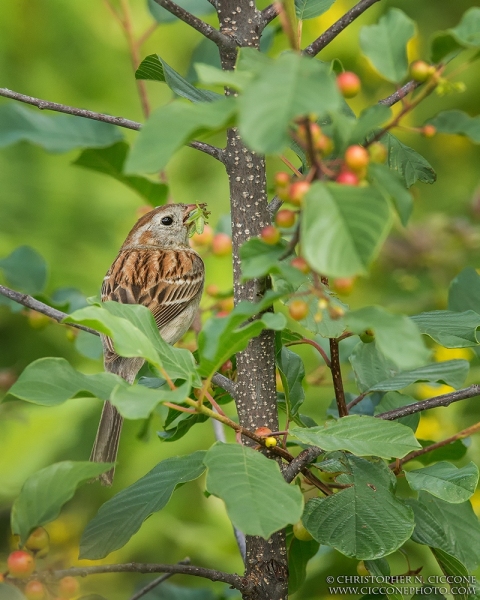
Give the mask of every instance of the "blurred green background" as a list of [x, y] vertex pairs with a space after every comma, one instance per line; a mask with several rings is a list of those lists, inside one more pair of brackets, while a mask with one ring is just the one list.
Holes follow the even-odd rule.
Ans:
[[[144, 204], [140, 196], [105, 176], [71, 165], [80, 152], [53, 155], [25, 142], [0, 150], [0, 259], [21, 245], [30, 245], [46, 258], [49, 268], [47, 294], [64, 287], [77, 287], [86, 297], [98, 294], [101, 280]], [[67, 2], [60, 0], [4, 0], [0, 5], [0, 85], [35, 97], [143, 121], [126, 40], [103, 1]], [[439, 135], [430, 141], [405, 130], [398, 136], [427, 157], [439, 175], [435, 185], [414, 187], [415, 208], [412, 222], [407, 231], [396, 225], [370, 277], [355, 281], [341, 298], [355, 307], [377, 303], [406, 313], [445, 308], [449, 281], [466, 266], [480, 267], [480, 224], [479, 149], [462, 137]], [[50, 410], [12, 402], [0, 405], [0, 573], [10, 548], [9, 509], [26, 478], [37, 470], [59, 460], [87, 460], [102, 405], [97, 399], [77, 399]], [[223, 504], [214, 497], [204, 498], [202, 479], [179, 489], [166, 509], [152, 516], [126, 546], [104, 562], [174, 562], [190, 556], [193, 563], [239, 573], [243, 569]], [[83, 487], [63, 511], [62, 516], [48, 527], [52, 540], [52, 553], [44, 564], [77, 565], [77, 543], [83, 527], [107, 498], [143, 475], [161, 459], [210, 446], [214, 438], [210, 423], [199, 424], [186, 438], [174, 443], [161, 443], [155, 434], [162, 426], [157, 416], [142, 434], [144, 424], [129, 421], [124, 427], [114, 488], [103, 489], [97, 484]], [[339, 57], [346, 68], [356, 71], [363, 80], [362, 94], [351, 103], [356, 112], [395, 90], [379, 77], [359, 53], [358, 33], [361, 26], [375, 21], [388, 7], [397, 6], [418, 22], [418, 34], [409, 46], [409, 59], [428, 59], [428, 39], [434, 31], [454, 26], [472, 1], [388, 0], [374, 6], [319, 55], [323, 61]], [[77, 368], [92, 373], [103, 368], [100, 360], [89, 359], [78, 352], [66, 327], [47, 323], [23, 311], [14, 313], [0, 306], [0, 387], [4, 392], [28, 363], [43, 356], [64, 356]], [[172, 198], [178, 202], [208, 202], [213, 226], [228, 212], [228, 183], [221, 165], [206, 155], [187, 148], [176, 154], [166, 171]], [[203, 38], [179, 22], [160, 26], [141, 48], [141, 57], [156, 52], [184, 76], [189, 71], [193, 52]], [[415, 111], [406, 124], [416, 127], [441, 110], [456, 107], [474, 115], [479, 112], [480, 82], [476, 62], [456, 78], [466, 83], [466, 92], [440, 97], [433, 95]], [[422, 437], [439, 440], [480, 419], [476, 398], [422, 417]], [[325, 575], [355, 573], [356, 562], [327, 549], [312, 561], [306, 586], [295, 597], [307, 600], [326, 597]], [[321, 422], [332, 397], [330, 383], [316, 356], [310, 348], [299, 351], [306, 364], [309, 385], [304, 412]], [[98, 592], [113, 600], [129, 598], [143, 577], [102, 575], [82, 581], [82, 592]], [[354, 4], [350, 1], [338, 0], [326, 14], [304, 24], [304, 45], [310, 42]], [[214, 258], [206, 253], [207, 281], [227, 290], [231, 287], [230, 258]], [[140, 34], [153, 23], [144, 0], [131, 1], [135, 33]], [[171, 93], [164, 84], [146, 82], [152, 108], [169, 101]], [[480, 372], [475, 354], [465, 351], [455, 352], [435, 349], [441, 360], [459, 356], [472, 359], [471, 383]], [[410, 543], [412, 568], [432, 563], [421, 547]], [[224, 586], [178, 577], [175, 584], [223, 590]], [[480, 445], [474, 440], [465, 460], [480, 462]], [[399, 552], [393, 558], [395, 573], [408, 570]], [[269, 51], [275, 55], [287, 46], [280, 34]], [[269, 180], [282, 166], [277, 158], [268, 164]], [[427, 397], [439, 391], [418, 386], [417, 397]], [[353, 380], [346, 365], [347, 388], [354, 391]], [[126, 139], [133, 140], [136, 133], [123, 129]], [[474, 497], [476, 509], [480, 509], [480, 499]], [[212, 14], [205, 19], [215, 25]]]

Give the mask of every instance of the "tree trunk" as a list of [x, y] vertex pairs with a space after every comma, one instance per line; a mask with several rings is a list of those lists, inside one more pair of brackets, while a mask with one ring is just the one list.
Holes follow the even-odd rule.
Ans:
[[[232, 227], [234, 288], [235, 303], [245, 300], [255, 301], [262, 297], [266, 288], [265, 280], [254, 280], [241, 284], [239, 247], [247, 240], [258, 235], [271, 220], [267, 205], [265, 159], [245, 147], [237, 130], [232, 128], [228, 133], [227, 144], [224, 154], [224, 162], [229, 179]], [[273, 331], [264, 331], [260, 336], [251, 340], [247, 349], [237, 355], [237, 370], [236, 403], [240, 424], [253, 431], [260, 426], [267, 426], [273, 431], [278, 430], [275, 373], [274, 335]], [[288, 572], [286, 552], [285, 535], [284, 531], [274, 534], [270, 540], [247, 535], [246, 576], [253, 584], [253, 590], [244, 596], [244, 600], [282, 600], [287, 598]], [[258, 47], [262, 28], [262, 17], [252, 0], [218, 0], [218, 13], [222, 33], [234, 37], [240, 46]], [[229, 49], [221, 49], [222, 68], [229, 70], [235, 67], [236, 54]], [[272, 511], [276, 500], [272, 496]]]

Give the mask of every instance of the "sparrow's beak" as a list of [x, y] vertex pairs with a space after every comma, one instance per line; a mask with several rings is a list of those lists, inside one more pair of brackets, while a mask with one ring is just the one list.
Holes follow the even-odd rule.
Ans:
[[188, 219], [193, 210], [197, 208], [197, 205], [195, 204], [189, 204], [185, 206], [183, 214], [183, 223], [187, 223], [186, 222]]

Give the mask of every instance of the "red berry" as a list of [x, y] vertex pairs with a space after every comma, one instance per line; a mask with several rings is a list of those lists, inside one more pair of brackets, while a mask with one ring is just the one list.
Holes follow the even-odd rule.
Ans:
[[70, 598], [74, 597], [78, 593], [80, 586], [78, 582], [75, 578], [70, 576], [66, 576], [59, 581], [58, 595], [62, 598]]
[[205, 290], [207, 294], [208, 295], [214, 298], [218, 296], [220, 292], [219, 287], [215, 284], [209, 284], [206, 288], [206, 290]]
[[35, 558], [26, 551], [18, 550], [10, 554], [7, 560], [7, 567], [9, 572], [13, 577], [22, 578], [28, 578], [32, 574], [35, 569]]
[[276, 227], [272, 225], [268, 225], [262, 229], [261, 233], [261, 237], [264, 242], [270, 245], [275, 245], [280, 241], [281, 237], [280, 231]]
[[384, 163], [386, 160], [388, 155], [388, 151], [385, 145], [378, 141], [371, 144], [368, 149], [370, 160], [375, 163]]
[[43, 600], [47, 598], [47, 594], [46, 590], [44, 586], [40, 581], [36, 580], [30, 580], [26, 585], [24, 589], [24, 594], [27, 600]]
[[334, 279], [333, 284], [333, 289], [339, 293], [347, 295], [352, 291], [355, 281], [355, 277], [345, 277], [343, 278], [338, 278]]
[[420, 60], [412, 62], [409, 68], [410, 74], [413, 80], [420, 82], [424, 82], [428, 80], [435, 71], [435, 68], [424, 61]]
[[229, 316], [229, 312], [225, 311], [218, 311], [215, 316], [218, 318], [224, 318]]
[[345, 98], [351, 98], [357, 95], [361, 88], [361, 83], [359, 77], [354, 73], [349, 71], [345, 71], [337, 76], [337, 84], [342, 94]]
[[290, 210], [286, 209], [282, 209], [276, 214], [275, 219], [276, 224], [280, 227], [285, 228], [289, 228], [293, 226], [295, 222], [296, 216], [294, 212]]
[[[310, 132], [310, 136], [314, 145], [316, 141], [320, 138], [322, 134], [321, 129], [318, 124], [314, 122], [310, 122], [309, 126]], [[303, 123], [298, 126], [297, 134], [300, 140], [306, 145], [308, 141], [309, 136], [307, 134], [306, 127]]]
[[434, 137], [437, 131], [436, 128], [432, 125], [428, 125], [428, 124], [422, 127], [422, 135], [427, 138], [431, 138]]
[[304, 197], [308, 191], [310, 187], [310, 183], [302, 180], [303, 181], [296, 181], [290, 185], [288, 197], [288, 201], [293, 204], [300, 207], [303, 202]]
[[343, 185], [357, 186], [359, 183], [359, 178], [353, 171], [344, 170], [336, 177], [336, 182]]
[[217, 233], [214, 237], [212, 243], [212, 250], [214, 255], [219, 256], [225, 256], [231, 253], [232, 247], [232, 241], [229, 235], [225, 233]]
[[360, 145], [353, 145], [348, 147], [345, 153], [345, 162], [348, 167], [353, 171], [357, 173], [365, 169], [368, 164], [370, 159], [368, 151], [364, 147]]
[[227, 360], [220, 368], [220, 372], [222, 373], [226, 373], [233, 370], [233, 364], [231, 360]]
[[254, 433], [259, 437], [266, 437], [271, 435], [272, 431], [271, 429], [265, 426], [263, 426], [258, 428], [257, 428]]
[[291, 265], [299, 270], [304, 274], [308, 274], [311, 270], [308, 264], [304, 258], [300, 256], [297, 256], [291, 260]]
[[308, 315], [309, 309], [308, 304], [303, 300], [297, 299], [299, 300], [293, 300], [289, 305], [289, 313], [291, 317], [295, 320], [299, 321], [303, 319]]
[[218, 304], [220, 311], [229, 313], [233, 310], [234, 306], [234, 300], [233, 296], [225, 298], [224, 298], [219, 301]]
[[28, 538], [25, 544], [26, 548], [32, 551], [38, 551], [48, 547], [49, 543], [49, 536], [46, 530], [42, 527], [39, 527], [33, 531]]

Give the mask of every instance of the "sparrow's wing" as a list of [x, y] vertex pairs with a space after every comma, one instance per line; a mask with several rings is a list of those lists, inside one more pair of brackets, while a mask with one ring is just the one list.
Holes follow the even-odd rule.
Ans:
[[[151, 310], [160, 331], [187, 308], [193, 302], [197, 301], [202, 292], [204, 277], [204, 263], [195, 251], [187, 249], [181, 250], [128, 249], [120, 252], [104, 279], [102, 290], [102, 301], [115, 301], [120, 303], [144, 305]], [[108, 351], [115, 352], [109, 339]]]

